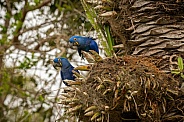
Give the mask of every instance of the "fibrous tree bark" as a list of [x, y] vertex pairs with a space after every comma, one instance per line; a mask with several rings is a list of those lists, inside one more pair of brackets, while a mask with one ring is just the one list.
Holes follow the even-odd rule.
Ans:
[[[69, 94], [63, 102], [65, 105], [70, 107], [67, 112], [78, 114], [81, 120], [88, 122], [89, 121], [111, 121], [109, 122], [139, 121], [143, 122], [152, 121], [164, 122], [169, 121], [173, 122], [178, 121], [183, 121], [184, 115], [183, 116], [184, 107], [183, 92], [181, 89], [183, 79], [170, 73], [172, 70], [178, 67], [176, 60], [180, 55], [184, 60], [184, 34], [183, 32], [184, 2], [177, 0], [118, 0], [103, 0], [95, 1], [91, 0], [89, 4], [94, 6], [99, 17], [98, 22], [102, 25], [109, 25], [111, 30], [111, 34], [115, 41], [114, 50], [117, 56], [110, 57], [98, 62], [93, 65], [87, 78], [82, 79], [78, 79], [81, 83], [81, 85], [74, 85], [70, 90]], [[76, 99], [69, 99], [73, 97]]]

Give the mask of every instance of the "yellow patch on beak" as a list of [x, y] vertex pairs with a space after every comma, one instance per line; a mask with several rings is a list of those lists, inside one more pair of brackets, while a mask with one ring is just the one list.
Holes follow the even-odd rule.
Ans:
[[61, 67], [62, 67], [61, 59], [58, 59], [58, 62]]
[[78, 42], [74, 42], [74, 46], [78, 46], [80, 44]]

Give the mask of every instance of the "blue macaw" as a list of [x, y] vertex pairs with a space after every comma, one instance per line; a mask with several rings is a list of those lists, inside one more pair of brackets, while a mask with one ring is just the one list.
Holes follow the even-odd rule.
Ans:
[[80, 72], [78, 70], [74, 70], [74, 68], [66, 58], [61, 57], [59, 58], [55, 58], [53, 61], [54, 64], [53, 65], [54, 68], [57, 69], [57, 67], [61, 67], [61, 69], [60, 74], [64, 84], [67, 86], [70, 86], [65, 82], [63, 81], [67, 79], [70, 80], [75, 80], [76, 77], [74, 75], [72, 71], [73, 70], [77, 72], [78, 73]]
[[69, 40], [69, 42], [73, 44], [73, 46], [77, 46], [79, 55], [80, 56], [84, 57], [83, 56], [81, 52], [82, 51], [90, 52], [89, 51], [89, 50], [93, 50], [97, 52], [99, 55], [99, 51], [97, 43], [94, 41], [95, 39], [90, 37], [76, 36], [72, 36]]

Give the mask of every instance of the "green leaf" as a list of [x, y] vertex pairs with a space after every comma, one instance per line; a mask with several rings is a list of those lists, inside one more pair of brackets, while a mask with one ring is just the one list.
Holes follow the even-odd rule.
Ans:
[[181, 72], [184, 68], [182, 67], [184, 67], [183, 63], [183, 59], [180, 57], [178, 57], [178, 67], [180, 71], [181, 69]]
[[102, 45], [107, 56], [112, 56], [112, 53], [110, 49], [107, 41], [105, 37], [105, 35], [103, 31], [101, 26], [98, 24], [97, 19], [97, 15], [94, 9], [94, 8], [87, 4], [85, 0], [81, 0], [82, 5], [85, 11], [86, 15], [88, 19], [92, 25], [94, 29], [95, 29], [98, 34], [98, 38], [100, 41], [101, 45]]
[[30, 97], [30, 95], [28, 93], [24, 92], [20, 92], [20, 95], [23, 97]]
[[112, 53], [113, 51], [113, 47], [114, 43], [113, 38], [112, 38], [110, 33], [110, 29], [109, 25], [105, 25], [105, 30], [106, 32], [108, 45]]
[[14, 16], [15, 21], [16, 20], [20, 20], [22, 18], [23, 14], [22, 12], [18, 12], [20, 13], [16, 13]]
[[14, 35], [18, 35], [19, 32], [22, 27], [23, 23], [22, 21], [18, 20], [16, 22], [16, 28], [14, 32]]
[[5, 16], [5, 18], [10, 19], [11, 17], [11, 15], [8, 11]]
[[172, 70], [174, 71], [171, 71], [172, 74], [180, 74], [180, 71]]
[[20, 65], [19, 68], [22, 69], [28, 69], [32, 67], [33, 65], [37, 63], [38, 62], [34, 63], [34, 61], [32, 61], [29, 57], [25, 56], [25, 58], [23, 62], [19, 61]]
[[34, 57], [34, 52], [32, 52], [32, 54], [31, 58], [33, 59], [35, 56]]
[[67, 4], [63, 4], [63, 7], [68, 10], [72, 10], [72, 7], [71, 6]]
[[38, 99], [39, 99], [39, 101], [43, 102], [44, 100], [43, 96], [41, 94]]
[[60, 11], [63, 11], [65, 9], [58, 4], [55, 4], [56, 8]]
[[40, 1], [41, 0], [34, 0], [34, 1], [37, 5]]
[[4, 33], [8, 32], [7, 31], [7, 28], [5, 26], [1, 25], [0, 24], [0, 28], [2, 28], [1, 32]]
[[181, 76], [184, 80], [184, 74], [182, 73], [181, 72]]

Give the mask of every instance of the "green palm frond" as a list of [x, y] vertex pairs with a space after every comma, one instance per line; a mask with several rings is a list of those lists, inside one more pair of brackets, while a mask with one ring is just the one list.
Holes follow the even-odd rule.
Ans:
[[108, 43], [108, 39], [106, 39], [106, 36], [101, 27], [97, 22], [97, 15], [95, 11], [91, 6], [87, 4], [85, 0], [81, 0], [81, 2], [86, 13], [86, 15], [93, 27], [96, 31], [98, 34], [98, 38], [100, 41], [101, 45], [102, 45], [107, 56], [111, 56], [112, 54], [112, 49], [111, 45], [108, 45], [112, 43]]
[[113, 52], [114, 41], [112, 37], [111, 38], [110, 30], [110, 26], [108, 25], [106, 25], [104, 26], [107, 38], [108, 45], [111, 52]]

